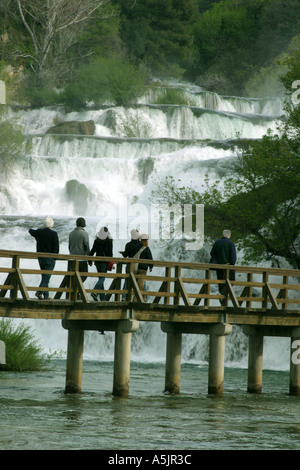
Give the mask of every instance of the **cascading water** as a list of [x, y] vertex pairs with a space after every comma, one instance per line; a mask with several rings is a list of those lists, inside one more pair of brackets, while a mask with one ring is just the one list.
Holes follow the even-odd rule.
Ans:
[[[129, 211], [133, 204], [139, 203], [148, 210], [151, 204], [151, 193], [157, 181], [169, 176], [181, 179], [183, 185], [187, 184], [200, 190], [206, 174], [213, 180], [219, 178], [220, 171], [225, 171], [226, 162], [236, 157], [236, 150], [232, 141], [237, 138], [261, 138], [270, 127], [274, 131], [283, 112], [281, 100], [277, 98], [265, 100], [231, 97], [222, 97], [189, 84], [175, 84], [190, 100], [191, 106], [157, 105], [153, 104], [160, 89], [152, 90], [135, 106], [129, 109], [107, 106], [101, 109], [67, 113], [60, 108], [44, 108], [37, 110], [9, 110], [9, 114], [18, 120], [32, 145], [31, 153], [26, 155], [12, 176], [0, 186], [0, 220], [2, 249], [35, 251], [35, 242], [28, 233], [28, 228], [40, 226], [47, 215], [53, 217], [60, 238], [60, 253], [68, 253], [68, 236], [78, 216], [85, 216], [91, 245], [99, 225], [114, 223], [115, 214], [109, 212], [113, 206], [120, 212]], [[160, 330], [160, 324], [146, 322], [133, 336], [132, 358], [138, 362], [165, 361], [165, 336]], [[67, 336], [59, 321], [29, 321], [46, 350], [66, 350]], [[85, 338], [85, 357], [113, 360], [113, 333], [101, 336], [97, 333], [88, 333]], [[207, 361], [208, 349], [206, 336], [185, 335], [183, 342], [183, 361]], [[246, 337], [237, 329], [226, 341], [227, 361], [240, 367], [246, 364]], [[95, 123], [95, 135], [60, 135], [48, 133], [49, 129], [60, 121], [91, 121]], [[277, 340], [275, 346], [271, 345], [265, 356], [271, 367], [288, 368], [288, 344]], [[172, 242], [172, 249], [165, 243], [149, 241], [155, 259], [179, 259], [181, 247]], [[129, 239], [128, 232], [123, 238], [116, 236], [114, 242], [114, 256], [118, 253]], [[285, 351], [281, 357], [286, 357], [280, 365], [273, 360], [273, 351], [279, 347]], [[127, 217], [127, 229], [134, 218]], [[94, 281], [86, 280], [86, 286], [90, 285]], [[194, 253], [197, 260], [200, 253]]]

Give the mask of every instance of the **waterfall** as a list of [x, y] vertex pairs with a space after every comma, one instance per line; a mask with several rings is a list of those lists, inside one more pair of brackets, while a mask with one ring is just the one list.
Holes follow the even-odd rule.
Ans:
[[[151, 193], [155, 188], [156, 182], [168, 176], [181, 179], [182, 183], [200, 189], [207, 173], [212, 181], [220, 178], [220, 171], [226, 171], [226, 163], [237, 156], [237, 152], [234, 141], [237, 137], [251, 139], [261, 138], [269, 129], [275, 130], [283, 114], [283, 104], [279, 98], [261, 99], [251, 99], [240, 97], [223, 97], [190, 84], [175, 83], [171, 85], [180, 90], [189, 101], [190, 105], [155, 105], [157, 97], [163, 88], [151, 89], [132, 107], [110, 106], [69, 113], [59, 107], [35, 109], [8, 109], [10, 115], [22, 126], [27, 139], [32, 144], [30, 153], [24, 156], [15, 171], [14, 176], [0, 185], [0, 221], [3, 249], [35, 251], [35, 243], [28, 233], [28, 228], [41, 226], [44, 216], [51, 216], [55, 222], [55, 228], [59, 234], [61, 253], [68, 253], [68, 234], [74, 228], [77, 216], [85, 216], [91, 244], [100, 223], [110, 223], [112, 214], [105, 208], [116, 207], [127, 207], [139, 203], [146, 207], [151, 206]], [[160, 325], [155, 323], [142, 323], [138, 332], [133, 335], [132, 359], [139, 361], [164, 361], [165, 351], [165, 336], [160, 330]], [[29, 321], [46, 350], [66, 350], [67, 338], [60, 321]], [[86, 333], [85, 352], [86, 357], [112, 361], [113, 353], [113, 334], [100, 335], [94, 332]], [[208, 359], [207, 337], [195, 335], [185, 335], [183, 342], [183, 360], [201, 363]], [[95, 124], [95, 135], [68, 135], [47, 132], [59, 122], [92, 120]], [[227, 360], [232, 364], [245, 365], [246, 351], [246, 338], [237, 328], [234, 334], [227, 338]], [[149, 241], [155, 259], [178, 259], [182, 247], [178, 245]], [[118, 251], [123, 248], [129, 237], [127, 231], [127, 236], [114, 240], [114, 254], [118, 257]], [[267, 356], [270, 367], [287, 367], [288, 357], [280, 364], [274, 364], [272, 352], [278, 341]], [[279, 346], [285, 354], [288, 350], [286, 342]]]

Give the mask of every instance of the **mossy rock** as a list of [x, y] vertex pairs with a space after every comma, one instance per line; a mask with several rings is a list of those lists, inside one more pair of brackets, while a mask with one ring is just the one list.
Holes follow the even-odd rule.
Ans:
[[48, 129], [47, 133], [54, 134], [62, 134], [85, 135], [94, 135], [96, 127], [93, 119], [88, 121], [68, 121], [62, 122]]

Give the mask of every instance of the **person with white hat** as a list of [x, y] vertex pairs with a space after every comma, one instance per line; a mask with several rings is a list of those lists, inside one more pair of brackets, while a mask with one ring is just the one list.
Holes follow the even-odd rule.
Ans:
[[[53, 253], [59, 253], [59, 241], [57, 232], [53, 230], [54, 222], [50, 217], [47, 217], [44, 224], [44, 228], [33, 229], [29, 229], [29, 233], [36, 239], [36, 252]], [[51, 258], [43, 257], [38, 258], [39, 265], [41, 270], [52, 271], [55, 265], [55, 259]], [[51, 275], [49, 274], [41, 274], [41, 282], [39, 287], [48, 287]], [[44, 295], [44, 299], [49, 299], [49, 291], [37, 291], [35, 296], [42, 300]]]
[[[93, 244], [93, 246], [89, 254], [92, 256], [95, 254], [98, 256], [113, 257], [113, 240], [111, 235], [107, 227], [102, 227], [97, 234]], [[102, 273], [107, 272], [107, 261], [96, 261], [95, 264], [98, 272]], [[94, 289], [97, 290], [103, 290], [105, 277], [100, 275]], [[98, 294], [94, 293], [91, 293], [92, 298], [96, 301], [98, 300]], [[105, 293], [100, 293], [99, 297], [101, 301], [105, 300]]]

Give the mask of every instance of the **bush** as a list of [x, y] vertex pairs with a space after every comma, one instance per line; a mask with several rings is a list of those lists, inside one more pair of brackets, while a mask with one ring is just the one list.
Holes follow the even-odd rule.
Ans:
[[66, 86], [64, 91], [61, 93], [60, 98], [64, 105], [79, 107], [87, 105], [87, 103], [92, 102], [96, 105], [102, 104], [105, 102], [113, 103], [117, 105], [127, 105], [131, 104], [144, 92], [145, 82], [145, 77], [143, 71], [139, 69], [127, 60], [118, 56], [108, 58], [97, 58], [89, 64], [81, 67], [78, 70], [77, 76], [73, 82]]
[[19, 371], [35, 371], [41, 369], [44, 365], [46, 361], [46, 357], [42, 350], [41, 345], [35, 340], [30, 328], [23, 323], [15, 326], [12, 319], [3, 319], [0, 320], [0, 340], [4, 341], [6, 349], [6, 364], [0, 365], [0, 370]]
[[191, 99], [186, 96], [185, 95], [183, 90], [169, 88], [166, 89], [161, 91], [155, 101], [155, 104], [161, 104], [172, 105], [172, 104], [176, 105], [191, 106], [194, 104]]

